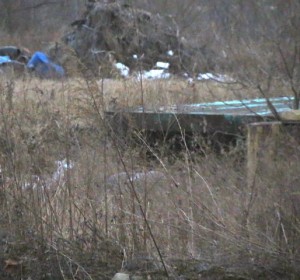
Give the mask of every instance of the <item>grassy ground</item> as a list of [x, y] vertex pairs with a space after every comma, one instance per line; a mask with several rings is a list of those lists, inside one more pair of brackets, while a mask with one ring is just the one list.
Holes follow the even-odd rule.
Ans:
[[[261, 279], [296, 279], [296, 271], [299, 264], [299, 178], [297, 166], [300, 156], [297, 148], [275, 154], [273, 159], [261, 156], [254, 183], [248, 184], [245, 157], [245, 143], [224, 154], [215, 154], [210, 148], [199, 154], [186, 149], [166, 151], [163, 142], [155, 150], [160, 151], [150, 159], [145, 151], [152, 152], [147, 143], [131, 146], [110, 137], [103, 119], [104, 110], [111, 107], [118, 108], [141, 105], [143, 96], [144, 105], [149, 108], [165, 105], [258, 97], [258, 92], [235, 85], [225, 85], [213, 82], [189, 84], [182, 80], [153, 81], [119, 80], [88, 81], [81, 79], [71, 79], [60, 82], [25, 78], [21, 80], [0, 80], [0, 141], [2, 180], [0, 192], [1, 218], [0, 234], [2, 251], [0, 275], [5, 279], [83, 279], [110, 279], [118, 270], [145, 271], [149, 274], [166, 269], [170, 275], [193, 273], [187, 279], [196, 279], [202, 272], [204, 279], [214, 279], [209, 273], [213, 267], [222, 267], [222, 276], [225, 268], [257, 269]], [[55, 161], [65, 159], [75, 167], [67, 170], [55, 181], [53, 175], [56, 169]], [[138, 172], [144, 174], [152, 170], [160, 172], [163, 176], [155, 178], [145, 176], [139, 180], [129, 180], [126, 176]], [[177, 259], [196, 261], [198, 272], [175, 263]], [[125, 178], [109, 183], [110, 176], [121, 172], [125, 173]], [[240, 279], [251, 279], [251, 275], [237, 272], [236, 277]], [[282, 92], [278, 89], [274, 94], [280, 96]], [[269, 150], [264, 147], [259, 154]], [[288, 146], [285, 138], [283, 146]], [[293, 142], [290, 147], [298, 147]]]
[[[188, 82], [187, 80], [179, 79], [157, 80], [153, 81], [145, 80], [141, 81], [133, 78], [127, 79], [118, 79], [116, 80], [110, 79], [87, 81], [83, 79], [70, 78], [62, 82], [34, 79], [17, 80], [14, 84], [15, 93], [22, 96], [26, 91], [26, 96], [34, 96], [36, 99], [36, 93], [47, 96], [56, 95], [56, 97], [67, 96], [74, 98], [91, 95], [92, 90], [94, 94], [103, 95], [105, 105], [109, 106], [110, 102], [115, 101], [121, 107], [141, 105], [141, 95], [144, 94], [144, 105], [149, 108], [161, 105], [171, 105], [218, 101], [225, 101], [235, 99], [250, 99], [262, 96], [257, 89], [248, 87], [235, 83], [228, 83], [228, 84], [211, 81], [202, 81]], [[287, 91], [280, 87], [275, 87], [270, 96], [285, 96]]]

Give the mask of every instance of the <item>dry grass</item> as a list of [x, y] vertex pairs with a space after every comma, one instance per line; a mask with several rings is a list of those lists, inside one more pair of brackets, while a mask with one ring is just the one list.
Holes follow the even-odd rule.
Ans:
[[[32, 79], [17, 80], [14, 84], [15, 91], [17, 96], [26, 94], [26, 96], [36, 98], [44, 95], [48, 97], [54, 94], [60, 105], [59, 97], [68, 96], [74, 99], [86, 96], [90, 96], [90, 91], [93, 90], [95, 95], [103, 96], [106, 108], [110, 106], [110, 102], [114, 100], [119, 108], [142, 105], [141, 90], [144, 96], [144, 105], [148, 108], [155, 108], [155, 106], [197, 103], [203, 102], [224, 101], [235, 99], [247, 99], [261, 97], [260, 93], [257, 89], [243, 86], [236, 84], [224, 84], [212, 81], [196, 81], [190, 84], [187, 80], [181, 79], [157, 80], [151, 81], [147, 80], [141, 81], [133, 78], [127, 79], [108, 79], [89, 82], [80, 78], [71, 78], [61, 82], [46, 80], [42, 80], [31, 78]], [[286, 91], [281, 87], [275, 86], [271, 96], [283, 96]]]
[[[1, 161], [3, 180], [0, 191], [1, 209], [1, 233], [6, 242], [6, 253], [0, 256], [2, 260], [13, 259], [22, 262], [22, 266], [33, 279], [42, 279], [44, 271], [59, 279], [64, 279], [62, 275], [82, 279], [110, 279], [111, 275], [122, 267], [129, 269], [133, 265], [131, 258], [138, 260], [135, 269], [139, 269], [143, 260], [152, 256], [151, 270], [160, 269], [158, 252], [153, 243], [152, 234], [166, 263], [173, 258], [187, 259], [192, 258], [214, 264], [234, 264], [259, 265], [269, 269], [280, 261], [282, 269], [296, 268], [299, 263], [299, 223], [298, 194], [295, 188], [299, 180], [296, 165], [292, 169], [283, 154], [276, 161], [276, 165], [261, 161], [260, 171], [257, 175], [255, 188], [247, 186], [245, 161], [239, 157], [243, 151], [233, 151], [222, 156], [209, 151], [202, 155], [191, 155], [192, 150], [169, 151], [166, 157], [157, 156], [159, 160], [149, 160], [145, 155], [146, 150], [153, 152], [147, 144], [139, 146], [118, 146], [116, 139], [109, 138], [103, 122], [103, 110], [109, 106], [112, 98], [117, 98], [117, 105], [121, 107], [140, 105], [141, 84], [133, 80], [86, 81], [81, 79], [72, 79], [61, 82], [26, 79], [12, 81], [2, 80], [0, 97]], [[143, 85], [144, 101], [147, 107], [185, 103], [235, 99], [241, 91], [212, 82], [189, 85], [186, 81], [169, 80], [165, 81], [145, 81]], [[107, 184], [108, 177], [119, 172], [131, 173], [157, 170], [164, 174], [164, 179], [136, 181], [126, 180], [114, 185]], [[47, 180], [51, 180], [55, 167], [54, 162], [66, 158], [74, 163], [74, 168], [65, 172], [64, 177], [47, 189], [42, 188]], [[38, 260], [46, 265], [33, 275], [33, 266]], [[255, 91], [246, 90], [241, 97], [255, 97]], [[298, 162], [300, 156], [296, 149], [292, 157], [293, 162]], [[171, 152], [176, 159], [171, 165], [168, 161]], [[40, 176], [38, 182], [33, 176]], [[18, 266], [14, 272], [20, 273]]]

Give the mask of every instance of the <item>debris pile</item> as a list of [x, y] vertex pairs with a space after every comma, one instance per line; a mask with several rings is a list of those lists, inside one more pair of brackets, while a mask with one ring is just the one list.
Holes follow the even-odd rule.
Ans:
[[64, 70], [61, 66], [54, 63], [51, 60], [45, 53], [41, 52], [37, 51], [39, 52], [35, 52], [27, 64], [27, 68], [35, 72], [36, 75], [42, 78], [63, 78], [65, 74]]
[[[117, 2], [111, 3], [102, 3], [95, 1], [89, 1], [81, 18], [71, 23], [70, 29], [63, 37], [61, 42], [50, 45], [42, 52], [24, 55], [21, 49], [12, 46], [0, 48], [0, 72], [6, 67], [21, 68], [21, 73], [27, 70], [42, 78], [61, 78], [74, 75], [80, 74], [106, 77], [131, 76], [147, 79], [168, 79], [174, 75], [199, 80], [219, 80], [213, 75], [215, 54], [206, 47], [204, 41], [202, 46], [191, 38], [185, 38], [185, 34], [181, 34], [171, 16], [162, 16], [158, 14], [152, 14], [144, 10], [138, 9], [130, 5]], [[203, 77], [201, 73], [208, 73]]]
[[0, 48], [0, 74], [3, 73], [12, 72], [12, 74], [22, 75], [27, 69], [35, 75], [41, 78], [63, 78], [65, 75], [64, 69], [59, 65], [55, 64], [45, 53], [39, 51], [35, 52], [32, 56], [28, 50], [24, 49], [14, 46], [4, 46]]
[[118, 3], [102, 3], [96, 2], [87, 4], [87, 9], [82, 18], [71, 23], [71, 30], [64, 36], [63, 40], [66, 45], [75, 52], [81, 63], [87, 69], [92, 70], [94, 74], [98, 74], [110, 76], [117, 72], [118, 68], [122, 65], [126, 66], [125, 72], [129, 71], [131, 72], [146, 71], [154, 68], [157, 62], [164, 62], [170, 65], [169, 71], [176, 74], [205, 72], [209, 70], [213, 70], [213, 65], [207, 61], [199, 61], [200, 58], [206, 57], [205, 48], [194, 48], [188, 41], [178, 34], [176, 27], [171, 18], [163, 17], [158, 14], [152, 14], [148, 12], [131, 6]]
[[28, 59], [28, 53], [20, 48], [13, 46], [2, 46], [4, 47], [0, 47], [0, 74], [9, 71], [13, 69], [16, 74], [19, 74], [24, 72], [25, 68], [25, 64]]

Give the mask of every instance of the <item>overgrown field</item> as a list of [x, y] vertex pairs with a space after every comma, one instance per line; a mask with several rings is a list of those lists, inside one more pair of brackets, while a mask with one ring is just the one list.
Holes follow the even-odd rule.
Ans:
[[[285, 147], [270, 155], [268, 145], [260, 151], [254, 182], [248, 183], [247, 178], [245, 143], [231, 149], [225, 153], [217, 154], [208, 147], [200, 152], [183, 148], [179, 150], [166, 150], [169, 144], [161, 142], [155, 148], [143, 139], [136, 145], [129, 145], [126, 140], [119, 141], [118, 136], [112, 133], [104, 118], [104, 111], [108, 109], [121, 110], [127, 106], [143, 105], [149, 108], [164, 105], [259, 97], [258, 91], [235, 84], [222, 84], [210, 81], [191, 83], [183, 80], [138, 81], [133, 79], [119, 80], [95, 80], [73, 79], [61, 81], [45, 81], [28, 78], [16, 80], [2, 78], [0, 82], [0, 160], [1, 167], [0, 210], [0, 279], [111, 279], [116, 272], [123, 270], [148, 275], [148, 279], [173, 279], [182, 275], [188, 279], [242, 279], [299, 279], [300, 247], [299, 168], [300, 152], [292, 137], [281, 140], [279, 147]], [[276, 88], [274, 95], [282, 96], [282, 89]]]

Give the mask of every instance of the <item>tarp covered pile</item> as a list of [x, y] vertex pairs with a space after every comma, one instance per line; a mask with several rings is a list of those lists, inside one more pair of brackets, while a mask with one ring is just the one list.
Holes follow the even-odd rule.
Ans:
[[25, 69], [25, 63], [27, 59], [26, 53], [21, 50], [21, 49], [14, 46], [2, 46], [4, 47], [0, 47], [0, 73], [1, 73], [5, 71], [7, 67], [12, 68], [13, 68], [16, 73], [22, 73]]
[[36, 52], [30, 57], [29, 51], [24, 51], [17, 47], [13, 46], [5, 46], [0, 48], [0, 71], [5, 73], [8, 67], [15, 74], [23, 74], [25, 70], [29, 70], [41, 78], [60, 78], [64, 77], [65, 73], [63, 68], [59, 65], [55, 64], [45, 53], [41, 52]]

